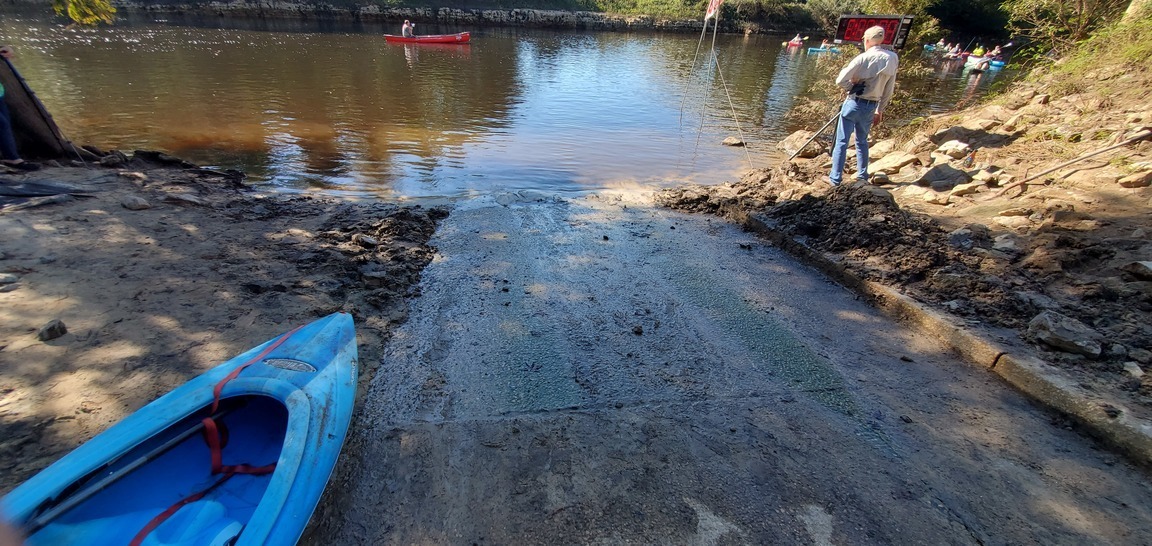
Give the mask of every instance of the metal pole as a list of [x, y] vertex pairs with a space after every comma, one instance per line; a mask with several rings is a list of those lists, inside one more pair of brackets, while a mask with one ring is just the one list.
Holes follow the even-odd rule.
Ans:
[[806, 146], [812, 142], [829, 126], [834, 122], [838, 120], [840, 116], [840, 112], [839, 111], [823, 126], [807, 141], [792, 154], [788, 159], [789, 162], [796, 157]]

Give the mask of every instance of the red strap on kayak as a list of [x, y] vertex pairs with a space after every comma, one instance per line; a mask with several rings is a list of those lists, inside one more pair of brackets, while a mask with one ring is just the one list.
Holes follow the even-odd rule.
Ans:
[[129, 546], [140, 546], [145, 538], [160, 525], [184, 506], [197, 501], [201, 499], [214, 489], [221, 485], [234, 475], [229, 473], [223, 476], [207, 488], [183, 499], [174, 504], [148, 522], [145, 527], [139, 531], [129, 544]]
[[[274, 472], [277, 463], [256, 467], [245, 464], [235, 465], [222, 465], [222, 441], [219, 426], [211, 416], [201, 420], [204, 427], [204, 438], [209, 448], [211, 456], [211, 471], [213, 475], [222, 474], [221, 478], [207, 488], [183, 499], [174, 504], [148, 522], [146, 526], [140, 530], [128, 546], [139, 546], [148, 535], [184, 506], [200, 500], [209, 493], [237, 474], [262, 475]], [[258, 354], [236, 368], [215, 385], [213, 392], [213, 400], [209, 414], [211, 415], [217, 412], [222, 391], [226, 384], [236, 378], [245, 368], [262, 359], [284, 342], [303, 326], [299, 326], [284, 334]]]

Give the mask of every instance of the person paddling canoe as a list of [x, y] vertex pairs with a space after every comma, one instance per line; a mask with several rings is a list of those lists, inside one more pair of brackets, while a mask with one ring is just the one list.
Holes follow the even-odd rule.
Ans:
[[414, 26], [409, 20], [405, 20], [403, 24], [402, 31], [402, 36], [408, 38], [414, 37]]

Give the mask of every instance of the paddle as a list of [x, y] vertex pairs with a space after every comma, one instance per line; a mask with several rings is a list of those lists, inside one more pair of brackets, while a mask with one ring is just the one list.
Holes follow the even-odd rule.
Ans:
[[[198, 420], [194, 426], [162, 444], [128, 464], [82, 490], [71, 494], [65, 490], [65, 495], [42, 507], [41, 510], [46, 510], [25, 524], [23, 530], [26, 536], [31, 536], [71, 509], [86, 501], [115, 482], [137, 469], [162, 455], [190, 437], [204, 430], [203, 420]], [[222, 410], [212, 415], [212, 419], [219, 419], [238, 408], [234, 407]], [[113, 460], [89, 474], [90, 478], [105, 469], [117, 460]]]

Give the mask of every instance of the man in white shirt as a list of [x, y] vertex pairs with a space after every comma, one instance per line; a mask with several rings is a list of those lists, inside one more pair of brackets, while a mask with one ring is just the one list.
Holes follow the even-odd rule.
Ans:
[[872, 124], [882, 121], [882, 113], [892, 98], [898, 66], [898, 57], [893, 51], [880, 47], [884, 39], [884, 28], [875, 26], [866, 30], [863, 35], [865, 51], [848, 63], [839, 74], [835, 83], [849, 92], [842, 107], [832, 154], [833, 163], [829, 181], [833, 186], [839, 186], [842, 182], [847, 149], [851, 135], [855, 134], [857, 153], [857, 178], [862, 181], [868, 181], [868, 135]]

